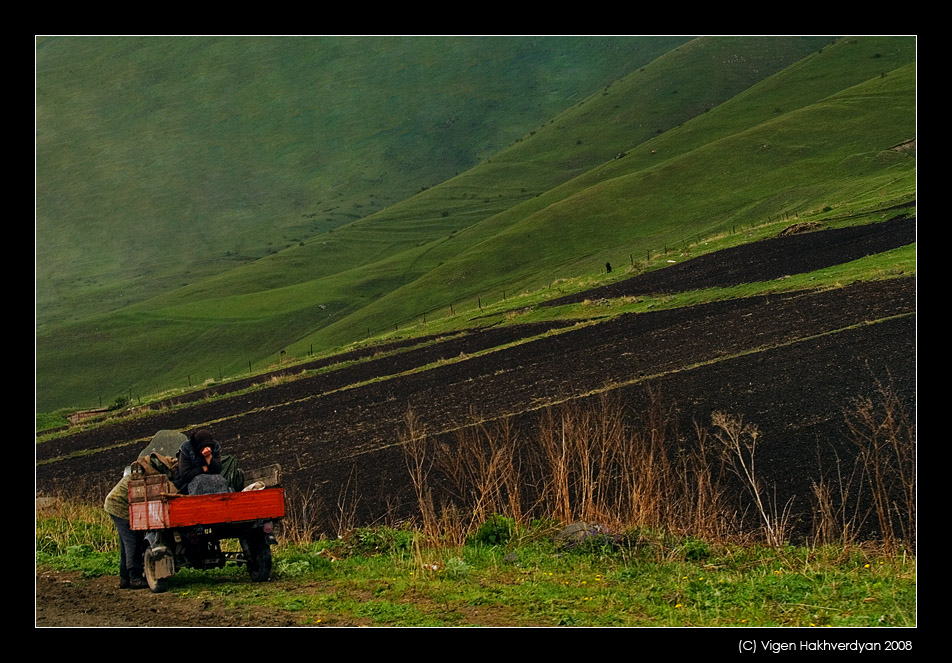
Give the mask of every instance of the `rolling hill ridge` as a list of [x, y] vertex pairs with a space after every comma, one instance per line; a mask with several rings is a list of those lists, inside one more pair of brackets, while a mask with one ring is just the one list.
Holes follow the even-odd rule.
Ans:
[[606, 262], [639, 270], [634, 257], [690, 244], [784, 215], [872, 211], [915, 199], [915, 152], [893, 149], [915, 139], [915, 40], [902, 38], [848, 38], [822, 48], [807, 40], [701, 38], [681, 45], [611, 83], [591, 97], [561, 112], [471, 169], [375, 213], [308, 238], [264, 258], [110, 313], [46, 329], [37, 338], [37, 399], [40, 410], [71, 404], [90, 404], [118, 393], [145, 393], [221, 375], [237, 375], [283, 351], [299, 358], [314, 349], [323, 351], [431, 316], [475, 308], [480, 297], [500, 299], [500, 293], [542, 288], [557, 279], [597, 274]]

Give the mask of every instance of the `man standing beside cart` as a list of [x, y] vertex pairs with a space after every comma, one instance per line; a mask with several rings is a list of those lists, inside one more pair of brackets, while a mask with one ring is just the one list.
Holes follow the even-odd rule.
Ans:
[[[130, 481], [133, 477], [132, 466], [127, 466], [119, 483], [110, 491], [105, 500], [104, 509], [111, 517], [118, 530], [120, 542], [120, 589], [134, 589], [148, 587], [147, 582], [144, 576], [144, 552], [147, 548], [143, 531], [131, 529], [130, 520], [129, 497], [128, 489]], [[148, 446], [140, 452], [136, 464], [157, 454], [165, 457], [171, 464], [171, 457], [182, 444], [188, 442], [188, 438], [180, 432], [171, 430], [161, 430], [152, 437]]]
[[129, 482], [132, 477], [131, 467], [127, 467], [123, 477], [109, 493], [105, 499], [104, 508], [112, 519], [118, 531], [120, 543], [120, 567], [119, 572], [120, 578], [119, 589], [138, 589], [148, 587], [147, 581], [144, 576], [143, 559], [145, 548], [143, 532], [130, 530], [128, 488]]

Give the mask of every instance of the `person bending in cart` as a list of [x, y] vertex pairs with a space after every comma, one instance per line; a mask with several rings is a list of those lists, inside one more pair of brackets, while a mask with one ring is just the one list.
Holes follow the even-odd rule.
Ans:
[[230, 492], [228, 481], [222, 476], [221, 446], [208, 429], [199, 429], [191, 434], [188, 440], [184, 441], [179, 449], [176, 477], [173, 483], [180, 492], [191, 495]]

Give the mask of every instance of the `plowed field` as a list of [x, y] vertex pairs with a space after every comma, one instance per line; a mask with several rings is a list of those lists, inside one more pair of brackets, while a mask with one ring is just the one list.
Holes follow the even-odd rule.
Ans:
[[[105, 491], [156, 429], [208, 425], [243, 465], [281, 463], [289, 488], [317, 487], [327, 505], [336, 505], [345, 483], [360, 496], [360, 512], [371, 521], [410, 499], [412, 494], [399, 440], [408, 409], [434, 435], [485, 420], [514, 415], [519, 425], [530, 427], [539, 408], [609, 390], [631, 409], [643, 407], [645, 384], [660, 384], [665, 399], [677, 407], [686, 429], [695, 421], [707, 424], [714, 409], [734, 413], [759, 426], [765, 440], [759, 461], [765, 481], [808, 505], [810, 482], [816, 477], [818, 452], [850, 453], [843, 436], [842, 412], [852, 398], [874, 394], [878, 381], [890, 380], [911, 408], [915, 397], [915, 284], [913, 279], [896, 279], [825, 291], [752, 298], [622, 317], [595, 325], [581, 326], [515, 346], [437, 366], [421, 372], [401, 374], [419, 352], [418, 364], [426, 364], [431, 347], [258, 391], [112, 425], [38, 445], [37, 485], [43, 492], [69, 491], [72, 486]], [[389, 378], [357, 383], [373, 373]]]
[[[155, 430], [211, 426], [224, 448], [246, 466], [281, 463], [289, 493], [311, 491], [325, 507], [319, 515], [328, 531], [339, 517], [342, 498], [360, 523], [410, 513], [414, 498], [399, 437], [410, 409], [430, 435], [453, 444], [453, 430], [507, 417], [528, 443], [545, 407], [611, 394], [632, 414], [647, 407], [646, 385], [658, 388], [683, 430], [710, 423], [711, 413], [720, 409], [759, 426], [758, 471], [781, 504], [791, 499], [802, 514], [811, 511], [811, 483], [839, 460], [848, 462], [856, 450], [845, 434], [843, 413], [854, 398], [874, 395], [881, 384], [889, 383], [911, 413], [916, 399], [916, 286], [914, 278], [898, 278], [828, 290], [753, 297], [674, 310], [622, 316], [596, 324], [507, 327], [465, 334], [252, 392], [195, 402], [177, 409], [114, 422], [89, 432], [71, 434], [37, 444], [37, 493], [67, 493], [99, 502]], [[43, 605], [50, 607], [48, 623], [118, 624], [106, 616], [78, 622], [70, 607], [83, 592], [61, 578], [45, 577], [38, 584], [39, 623], [44, 623]], [[723, 255], [724, 265], [748, 264], [745, 282], [767, 279], [755, 244]], [[794, 237], [805, 261], [812, 250], [829, 252], [831, 243], [823, 231]], [[838, 242], [843, 260], [855, 258], [855, 244]], [[112, 591], [102, 604], [106, 613], [123, 598]], [[527, 342], [502, 349], [500, 345], [531, 336]], [[910, 226], [895, 222], [895, 232], [908, 234]], [[717, 270], [706, 257], [705, 271]], [[550, 327], [558, 333], [537, 336]]]
[[[842, 412], [853, 398], [872, 395], [879, 384], [889, 380], [911, 409], [915, 398], [915, 280], [908, 278], [858, 284], [829, 291], [807, 291], [726, 301], [667, 311], [626, 315], [604, 322], [564, 328], [564, 322], [550, 325], [560, 332], [483, 354], [475, 354], [547, 330], [544, 325], [501, 327], [450, 338], [260, 390], [112, 423], [90, 432], [72, 434], [36, 445], [38, 492], [106, 491], [155, 430], [211, 426], [227, 451], [247, 466], [280, 462], [289, 488], [317, 487], [326, 503], [336, 505], [344, 484], [357, 491], [363, 515], [371, 520], [411, 498], [399, 438], [409, 409], [429, 433], [436, 436], [474, 423], [511, 416], [519, 426], [530, 427], [542, 407], [608, 391], [632, 409], [643, 407], [644, 385], [660, 385], [665, 400], [677, 408], [685, 426], [708, 423], [714, 409], [736, 414], [760, 427], [765, 441], [760, 461], [765, 480], [806, 504], [811, 480], [815, 478], [818, 453], [850, 453], [843, 439]], [[777, 239], [794, 242], [801, 253], [807, 250], [806, 237], [818, 251], [837, 245], [845, 258], [855, 256], [856, 247], [845, 241], [830, 242], [827, 231]], [[750, 265], [746, 280], [757, 281], [760, 258], [740, 259], [734, 248], [722, 260]], [[892, 231], [905, 239], [910, 229], [906, 221], [881, 224], [880, 238]], [[760, 243], [741, 247], [755, 254]], [[861, 242], [870, 234], [852, 233]], [[713, 258], [704, 257], [706, 272]]]

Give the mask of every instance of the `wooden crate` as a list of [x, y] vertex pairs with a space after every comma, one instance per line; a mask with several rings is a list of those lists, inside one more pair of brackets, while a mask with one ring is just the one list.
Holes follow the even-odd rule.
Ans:
[[162, 475], [150, 475], [130, 480], [128, 488], [128, 494], [130, 506], [130, 528], [134, 530], [162, 529], [168, 521], [168, 503], [164, 496], [172, 491], [168, 479]]
[[281, 469], [279, 464], [273, 464], [271, 465], [244, 471], [244, 485], [247, 486], [259, 481], [263, 483], [266, 487], [274, 487], [280, 485], [281, 481]]
[[130, 504], [156, 500], [166, 493], [174, 492], [167, 478], [163, 475], [156, 474], [130, 480], [128, 491]]

